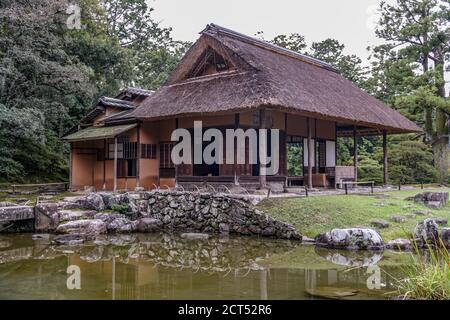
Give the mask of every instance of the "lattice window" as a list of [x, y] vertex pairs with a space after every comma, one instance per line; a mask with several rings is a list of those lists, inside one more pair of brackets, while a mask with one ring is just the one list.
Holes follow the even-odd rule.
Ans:
[[[117, 158], [120, 159], [136, 159], [137, 157], [137, 142], [122, 142], [117, 144]], [[114, 147], [115, 145], [116, 144], [112, 143], [108, 145], [108, 158], [110, 159], [114, 159]]]
[[160, 168], [167, 169], [171, 168], [175, 168], [175, 166], [171, 158], [171, 154], [174, 144], [175, 143], [161, 143], [160, 146]]
[[141, 144], [141, 158], [146, 159], [157, 159], [157, 145], [155, 144]]
[[323, 168], [326, 167], [326, 141], [318, 141], [318, 158], [319, 164], [318, 162], [319, 167]]

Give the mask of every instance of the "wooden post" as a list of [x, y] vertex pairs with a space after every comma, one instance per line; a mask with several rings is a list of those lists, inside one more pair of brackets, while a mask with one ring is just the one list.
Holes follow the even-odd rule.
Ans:
[[[266, 175], [261, 173], [265, 167], [265, 165], [263, 165], [260, 161], [259, 179], [260, 177], [260, 187], [262, 188], [266, 188], [267, 186], [266, 179]], [[263, 109], [262, 108], [259, 112], [259, 119], [260, 129], [264, 129], [265, 127], [265, 110]], [[266, 157], [267, 155], [267, 139], [265, 142], [259, 141], [260, 148], [263, 143], [264, 143], [266, 148]], [[258, 157], [259, 159], [259, 154]]]
[[357, 135], [356, 126], [353, 126], [353, 131], [354, 149], [354, 172], [355, 182], [359, 181], [358, 180], [358, 152]]
[[141, 126], [142, 125], [138, 124], [137, 129], [137, 148], [136, 153], [137, 151], [136, 160], [136, 188], [139, 188], [140, 186], [140, 167], [141, 149], [141, 144], [140, 140]]
[[106, 160], [107, 146], [107, 142], [105, 138], [104, 140], [103, 158], [103, 190], [106, 190]]
[[308, 160], [307, 162], [308, 166], [308, 188], [311, 189], [313, 188], [312, 177], [313, 172], [312, 167], [312, 159], [313, 153], [311, 149], [311, 138], [312, 132], [311, 127], [310, 118], [307, 118], [307, 129], [308, 133], [307, 140]]
[[284, 121], [285, 137], [284, 141], [285, 147], [284, 145], [285, 151], [284, 159], [285, 159], [283, 166], [284, 165], [285, 185], [285, 187], [289, 187], [289, 183], [288, 178], [289, 174], [288, 169], [288, 141], [288, 116], [286, 112], [284, 115]]
[[387, 186], [389, 181], [388, 172], [388, 164], [387, 145], [387, 133], [385, 129], [383, 132], [383, 177], [384, 185]]
[[348, 185], [346, 182], [344, 185], [345, 190], [345, 194], [348, 195]]
[[118, 158], [118, 140], [116, 136], [114, 139], [114, 166], [113, 181], [114, 179], [113, 191], [116, 192], [117, 190], [117, 175], [118, 161], [117, 156]]

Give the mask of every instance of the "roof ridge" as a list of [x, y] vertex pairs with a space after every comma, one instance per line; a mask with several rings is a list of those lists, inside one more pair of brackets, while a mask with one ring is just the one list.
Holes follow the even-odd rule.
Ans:
[[289, 49], [284, 48], [266, 41], [252, 37], [218, 25], [213, 23], [207, 25], [205, 29], [200, 32], [200, 34], [206, 33], [207, 34], [224, 34], [228, 36], [232, 37], [238, 40], [243, 41], [252, 45], [258, 46], [268, 50], [276, 51], [277, 53], [286, 55], [304, 62], [310, 63], [319, 67], [338, 73], [341, 73], [338, 69], [334, 67], [330, 64], [321, 60], [299, 53]]
[[122, 91], [132, 91], [139, 92], [140, 94], [144, 93], [148, 95], [150, 95], [154, 93], [155, 92], [154, 90], [150, 90], [138, 87], [134, 87], [130, 86], [128, 87], [127, 87]]

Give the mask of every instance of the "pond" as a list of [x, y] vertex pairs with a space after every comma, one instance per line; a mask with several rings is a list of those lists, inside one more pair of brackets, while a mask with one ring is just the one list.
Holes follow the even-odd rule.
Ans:
[[0, 299], [317, 299], [328, 298], [351, 299], [388, 299], [396, 287], [396, 279], [401, 278], [403, 266], [411, 262], [410, 254], [390, 252], [351, 252], [321, 249], [291, 241], [262, 239], [249, 237], [212, 237], [206, 240], [190, 240], [171, 234], [145, 234], [109, 235], [81, 245], [71, 246], [53, 245], [50, 239], [33, 239], [32, 234], [0, 235]]

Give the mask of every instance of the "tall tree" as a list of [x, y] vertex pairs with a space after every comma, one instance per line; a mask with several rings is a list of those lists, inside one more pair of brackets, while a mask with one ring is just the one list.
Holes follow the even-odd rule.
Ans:
[[361, 58], [353, 54], [347, 55], [344, 53], [345, 45], [334, 39], [329, 38], [319, 42], [312, 43], [310, 54], [312, 56], [328, 63], [337, 68], [343, 76], [352, 81], [363, 89], [366, 78], [368, 72], [366, 67], [363, 66]]
[[[425, 76], [421, 79], [430, 79], [426, 87], [431, 87], [428, 92], [435, 92], [441, 99], [445, 99], [444, 65], [446, 56], [450, 49], [450, 33], [448, 16], [450, 4], [448, 0], [396, 0], [395, 5], [382, 2], [380, 7], [381, 17], [376, 32], [377, 36], [387, 41], [391, 50], [397, 50], [400, 57], [406, 62], [419, 64], [421, 68], [420, 72]], [[448, 116], [446, 110], [440, 107], [444, 104], [442, 101], [433, 106], [427, 105], [424, 110], [426, 141], [433, 145], [434, 161], [439, 173], [439, 180], [447, 183], [450, 157], [448, 134], [449, 130], [448, 123]], [[434, 68], [431, 68], [430, 62], [434, 63]], [[430, 101], [439, 101], [435, 99], [426, 99]]]
[[19, 174], [33, 176], [46, 173], [47, 177], [62, 178], [61, 170], [64, 166], [64, 147], [57, 139], [73, 121], [73, 114], [85, 109], [86, 105], [91, 103], [94, 92], [90, 84], [93, 75], [91, 70], [65, 51], [65, 41], [64, 36], [67, 2], [50, 0], [30, 1], [1, 2], [0, 19], [0, 104], [2, 108], [0, 119], [2, 126], [0, 137], [3, 146], [0, 158], [0, 167], [11, 169], [0, 171], [0, 179], [15, 179]]

